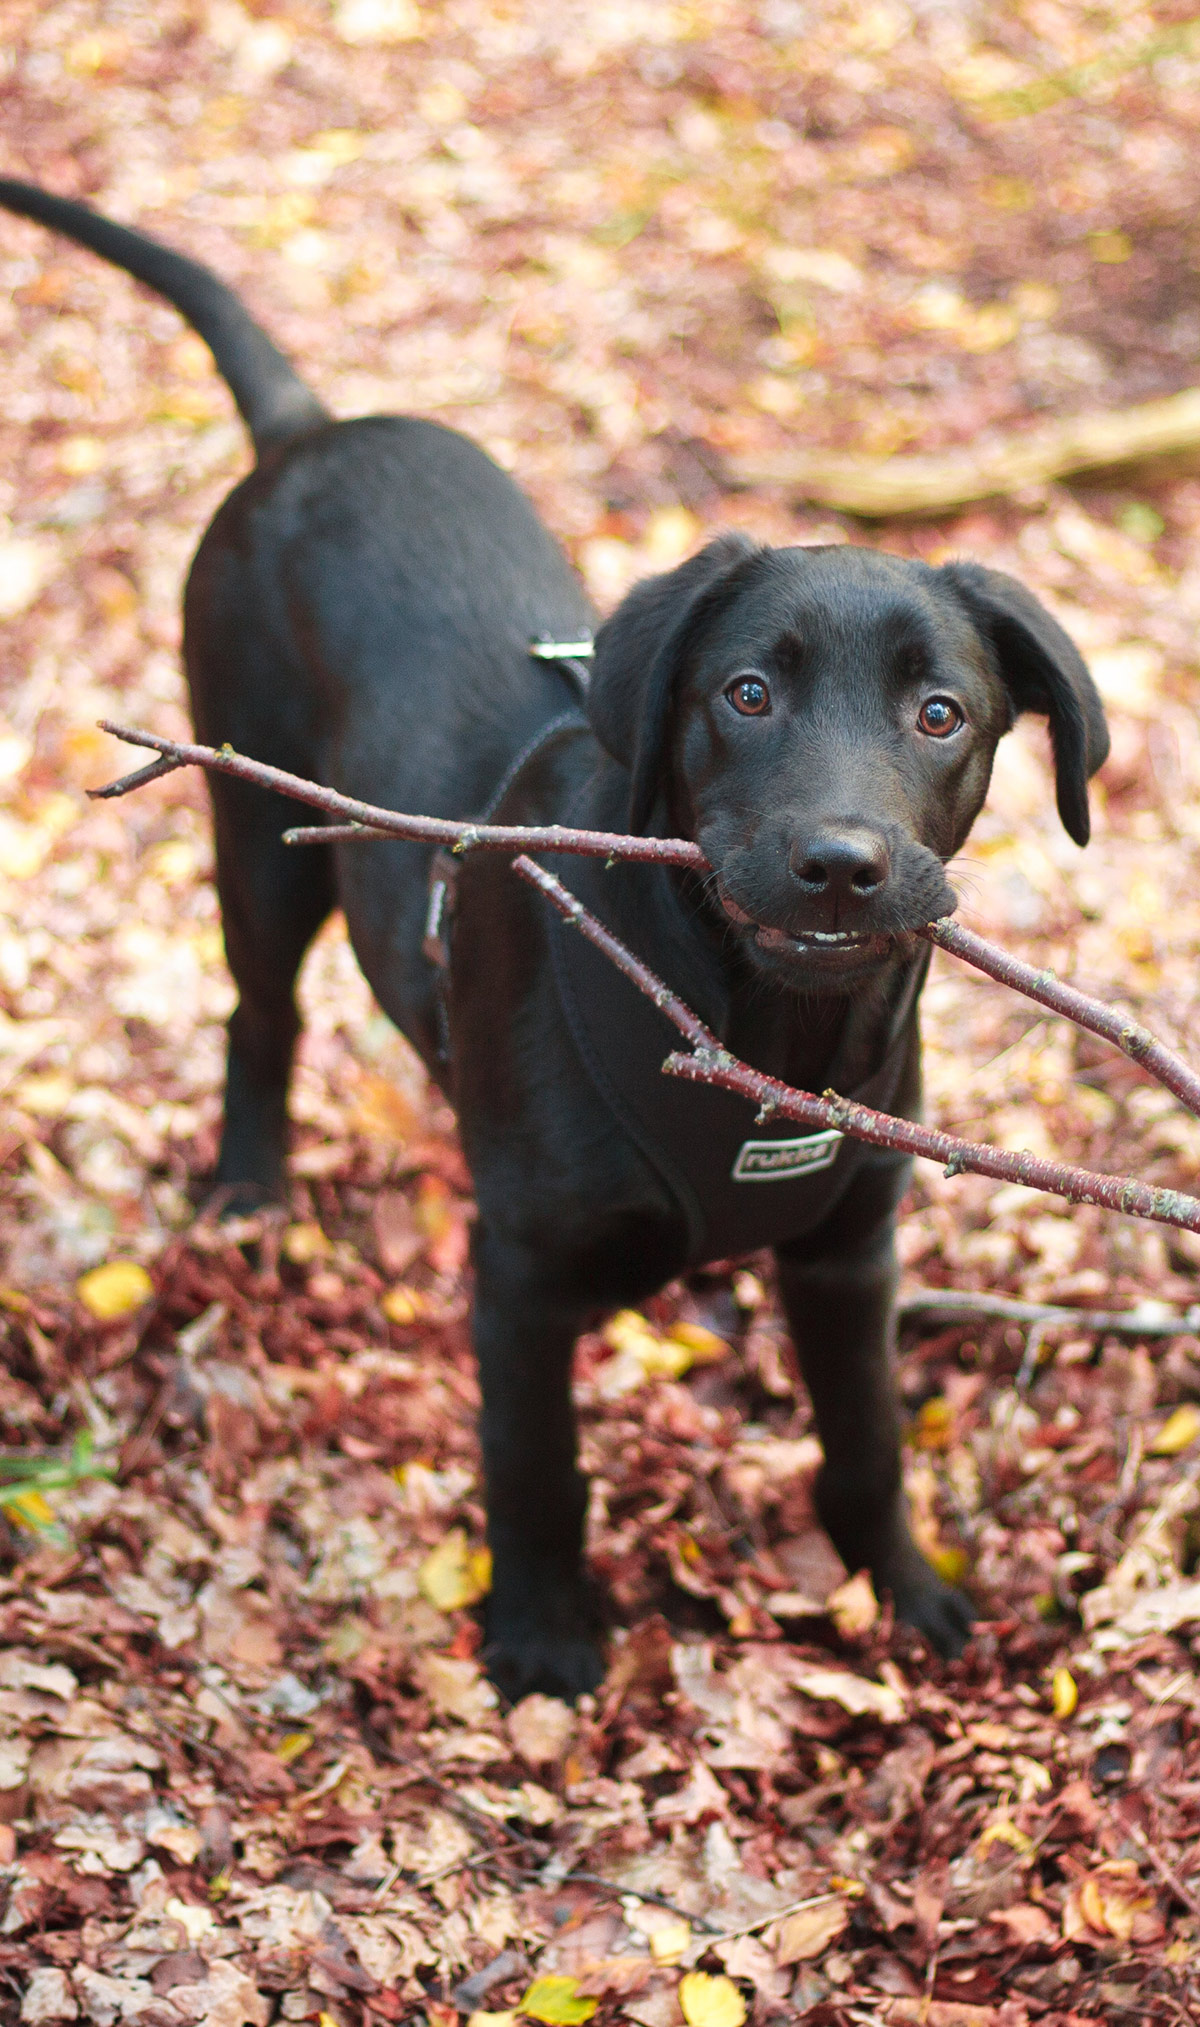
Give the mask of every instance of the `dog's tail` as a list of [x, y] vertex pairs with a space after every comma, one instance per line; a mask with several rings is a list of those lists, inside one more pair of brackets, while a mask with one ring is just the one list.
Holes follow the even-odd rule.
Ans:
[[330, 415], [234, 293], [207, 268], [171, 250], [149, 236], [106, 219], [82, 203], [56, 196], [21, 180], [0, 177], [0, 206], [61, 232], [124, 270], [168, 300], [207, 343], [248, 427], [258, 453], [330, 420]]

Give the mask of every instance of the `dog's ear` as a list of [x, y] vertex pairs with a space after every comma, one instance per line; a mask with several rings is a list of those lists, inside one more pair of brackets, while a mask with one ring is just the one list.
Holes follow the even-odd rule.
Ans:
[[1055, 759], [1057, 807], [1065, 828], [1076, 844], [1085, 845], [1091, 833], [1087, 781], [1108, 756], [1109, 738], [1101, 699], [1081, 655], [1060, 625], [1026, 588], [1007, 574], [965, 561], [944, 566], [938, 573], [952, 588], [990, 649], [1017, 712], [1027, 711], [1048, 715]]
[[628, 823], [631, 832], [638, 833], [649, 818], [659, 780], [673, 688], [691, 632], [704, 610], [738, 570], [763, 552], [758, 544], [738, 532], [722, 535], [673, 571], [636, 585], [597, 633], [588, 696], [588, 713], [602, 746], [632, 774]]

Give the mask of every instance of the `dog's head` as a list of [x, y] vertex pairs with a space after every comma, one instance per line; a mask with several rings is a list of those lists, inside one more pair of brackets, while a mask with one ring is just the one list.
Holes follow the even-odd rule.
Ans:
[[640, 832], [657, 813], [698, 842], [715, 871], [720, 902], [757, 964], [805, 989], [847, 990], [886, 962], [897, 940], [956, 906], [944, 866], [962, 846], [984, 799], [997, 741], [1025, 709], [1048, 716], [1054, 751], [1058, 810], [1069, 835], [1082, 846], [1089, 836], [1088, 779], [1108, 752], [1101, 702], [1078, 650], [1043, 606], [1013, 578], [968, 562], [937, 568], [854, 547], [768, 549], [732, 534], [720, 538], [674, 571], [637, 586], [598, 633], [590, 699], [591, 720], [603, 745], [631, 774], [629, 829]]

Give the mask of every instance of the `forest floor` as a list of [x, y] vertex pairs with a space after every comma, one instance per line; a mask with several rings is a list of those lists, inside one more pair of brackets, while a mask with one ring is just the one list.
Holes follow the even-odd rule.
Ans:
[[[452, 2022], [466, 2016], [731, 2027], [742, 2017], [989, 2027], [1200, 2018], [1200, 1411], [1200, 1338], [912, 1318], [901, 1335], [909, 1487], [924, 1545], [977, 1599], [981, 1626], [960, 1663], [937, 1664], [835, 1560], [811, 1513], [816, 1447], [763, 1261], [695, 1278], [580, 1350], [578, 1400], [593, 1495], [589, 1546], [614, 1617], [608, 1680], [576, 1713], [542, 1698], [504, 1711], [477, 1664], [482, 1529], [468, 1320], [469, 1187], [448, 1111], [363, 985], [337, 923], [308, 961], [290, 1212], [224, 1228], [194, 1217], [214, 1155], [228, 1005], [202, 782], [179, 774], [116, 806], [83, 795], [130, 764], [99, 717], [183, 733], [177, 599], [191, 549], [248, 455], [225, 390], [172, 312], [64, 241], [0, 217], [0, 610], [7, 620], [0, 729], [1, 1444], [58, 1464], [0, 1501], [0, 2015], [30, 2023]], [[627, 585], [733, 524], [773, 542], [866, 541], [931, 561], [966, 553], [1023, 578], [1086, 650], [1114, 729], [1084, 855], [1056, 827], [1044, 725], [1025, 723], [1001, 746], [990, 801], [958, 868], [965, 921], [1119, 1002], [1200, 1060], [1200, 479], [1177, 472], [1041, 492], [939, 522], [870, 528], [727, 482], [730, 459], [803, 445], [878, 453], [955, 446], [1081, 408], [1116, 409], [1200, 380], [1200, 36], [1171, 4], [1025, 0], [1004, 9], [827, 0], [256, 0], [4, 0], [2, 165], [147, 226], [233, 281], [339, 414], [402, 407], [463, 427], [520, 477], [606, 610]], [[968, 1134], [1194, 1189], [1200, 1127], [1130, 1064], [940, 956], [924, 1001], [930, 1117]], [[1200, 1301], [1200, 1241], [921, 1164], [901, 1224], [908, 1281], [1094, 1308]], [[680, 1320], [715, 1332], [720, 1356], [689, 1365]]]

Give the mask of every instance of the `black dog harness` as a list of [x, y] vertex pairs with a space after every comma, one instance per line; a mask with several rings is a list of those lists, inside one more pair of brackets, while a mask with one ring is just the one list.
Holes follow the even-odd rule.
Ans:
[[[677, 1030], [643, 993], [580, 933], [552, 912], [549, 927], [554, 973], [562, 1012], [590, 1080], [621, 1127], [665, 1182], [687, 1219], [689, 1264], [742, 1254], [801, 1238], [825, 1218], [857, 1175], [867, 1168], [901, 1171], [907, 1158], [870, 1148], [835, 1131], [801, 1133], [788, 1121], [755, 1122], [746, 1100], [721, 1089], [663, 1075], [661, 1065], [682, 1042]], [[893, 1041], [878, 1069], [847, 1091], [839, 1078], [836, 1055], [827, 1081], [848, 1096], [886, 1111], [916, 1094], [917, 1030], [912, 1015], [928, 963], [928, 949], [911, 970], [892, 1022]], [[440, 851], [432, 861], [424, 953], [439, 972], [441, 1023], [447, 1060], [450, 1034], [445, 992], [459, 859]], [[586, 718], [576, 708], [549, 721], [520, 749], [478, 821], [492, 821], [526, 769], [555, 742], [593, 734]], [[611, 879], [601, 861], [575, 857], [554, 867], [601, 921], [611, 913]], [[586, 692], [585, 643], [538, 643], [531, 651], [562, 663], [581, 692]]]

